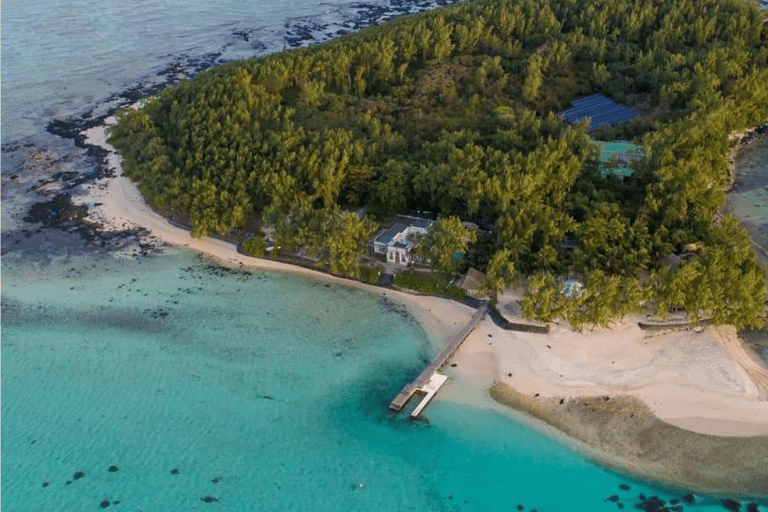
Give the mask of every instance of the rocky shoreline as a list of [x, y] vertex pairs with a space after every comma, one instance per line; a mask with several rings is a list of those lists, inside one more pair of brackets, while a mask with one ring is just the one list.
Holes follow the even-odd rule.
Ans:
[[[232, 42], [227, 42], [220, 50], [193, 57], [186, 55], [177, 56], [163, 69], [133, 86], [109, 96], [79, 115], [64, 119], [53, 119], [44, 128], [49, 136], [30, 137], [2, 144], [3, 164], [2, 182], [4, 202], [8, 207], [4, 213], [5, 228], [2, 234], [2, 255], [22, 252], [25, 258], [48, 258], [40, 252], [77, 252], [122, 250], [130, 246], [137, 247], [136, 256], [147, 255], [157, 250], [141, 229], [108, 230], [88, 220], [88, 208], [75, 202], [73, 198], [83, 195], [88, 187], [100, 186], [98, 182], [115, 177], [107, 164], [105, 149], [86, 143], [86, 131], [102, 124], [120, 109], [156, 94], [166, 87], [192, 77], [214, 66], [225, 62], [222, 57]], [[335, 31], [327, 24], [308, 19], [286, 23], [283, 38], [285, 46], [298, 47], [325, 41], [408, 14], [418, 13], [453, 3], [457, 0], [438, 0], [430, 2], [417, 0], [391, 0], [384, 5], [362, 3], [351, 6], [353, 16], [340, 20]], [[233, 32], [232, 39], [249, 42], [255, 57], [265, 54], [266, 46], [255, 39], [256, 30], [240, 29]]]
[[726, 187], [726, 193], [730, 193], [737, 184], [737, 179], [735, 165], [735, 159], [739, 150], [751, 142], [756, 138], [763, 134], [768, 133], [768, 118], [763, 124], [741, 132], [734, 132], [729, 135], [729, 141], [733, 146], [730, 151], [728, 158], [728, 184]]

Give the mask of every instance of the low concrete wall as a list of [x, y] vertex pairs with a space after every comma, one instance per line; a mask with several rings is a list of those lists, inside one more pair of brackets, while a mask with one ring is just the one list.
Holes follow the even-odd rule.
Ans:
[[[494, 307], [489, 306], [488, 313], [496, 325], [505, 330], [541, 334], [548, 334], [550, 331], [550, 325], [540, 325], [516, 322], [512, 322], [508, 320]], [[467, 296], [463, 302], [473, 308], [478, 308], [482, 305], [483, 301]]]

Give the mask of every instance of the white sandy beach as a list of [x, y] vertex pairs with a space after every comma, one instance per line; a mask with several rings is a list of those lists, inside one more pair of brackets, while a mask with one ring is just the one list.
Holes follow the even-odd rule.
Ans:
[[[500, 382], [525, 395], [568, 399], [589, 396], [629, 396], [639, 398], [660, 420], [690, 431], [717, 436], [768, 436], [768, 370], [753, 356], [744, 350], [733, 329], [708, 327], [675, 331], [644, 331], [637, 326], [637, 318], [628, 318], [609, 329], [600, 329], [584, 334], [556, 325], [549, 335], [529, 334], [505, 331], [486, 318], [467, 340], [454, 358], [460, 378], [488, 387], [495, 382]], [[88, 195], [75, 200], [88, 205], [92, 220], [114, 229], [138, 226], [148, 229], [152, 236], [166, 243], [209, 255], [224, 264], [302, 274], [321, 280], [338, 280], [330, 275], [272, 261], [247, 257], [238, 253], [232, 244], [211, 238], [193, 239], [188, 231], [174, 227], [149, 208], [134, 185], [120, 174], [120, 157], [113, 152], [109, 161], [118, 176], [91, 188]], [[416, 296], [343, 280], [348, 284], [371, 289], [405, 303], [422, 321], [426, 330], [437, 340], [459, 329], [470, 318], [472, 310], [466, 306], [444, 299]], [[87, 142], [112, 149], [106, 144], [104, 127], [89, 129]], [[511, 300], [513, 296], [504, 296], [500, 302]]]
[[[644, 402], [659, 419], [684, 429], [705, 434], [723, 436], [768, 436], [768, 402], [765, 398], [768, 387], [768, 373], [743, 350], [734, 333], [722, 328], [703, 328], [678, 331], [644, 331], [637, 326], [636, 318], [629, 317], [611, 329], [598, 329], [587, 334], [581, 334], [565, 327], [555, 326], [549, 335], [507, 332], [486, 319], [466, 342], [454, 360], [462, 371], [478, 378], [489, 377], [531, 397], [569, 398], [587, 396], [633, 396]], [[755, 384], [760, 378], [762, 385]]]

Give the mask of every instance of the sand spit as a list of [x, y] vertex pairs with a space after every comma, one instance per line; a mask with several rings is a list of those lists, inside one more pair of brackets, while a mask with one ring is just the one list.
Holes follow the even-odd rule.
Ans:
[[557, 428], [570, 437], [588, 445], [590, 456], [607, 465], [653, 480], [694, 491], [731, 493], [747, 495], [764, 495], [768, 486], [768, 473], [764, 462], [768, 459], [768, 436], [754, 437], [724, 437], [694, 433], [664, 422], [657, 418], [643, 402], [631, 396], [584, 396], [564, 399], [533, 397], [518, 392], [504, 384], [498, 383], [490, 389], [491, 396], [500, 403], [528, 413]]

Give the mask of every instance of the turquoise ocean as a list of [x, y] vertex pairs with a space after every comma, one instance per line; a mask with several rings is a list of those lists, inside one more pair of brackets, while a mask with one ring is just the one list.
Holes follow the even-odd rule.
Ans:
[[[634, 509], [640, 494], [672, 501], [687, 492], [654, 486], [600, 467], [558, 440], [492, 408], [475, 408], [438, 399], [426, 411], [426, 420], [415, 422], [387, 411], [387, 404], [408, 378], [418, 373], [436, 348], [408, 311], [379, 294], [277, 273], [246, 273], [221, 269], [192, 254], [168, 250], [165, 255], [126, 259], [112, 255], [71, 257], [33, 264], [10, 257], [3, 261], [2, 397], [2, 510], [97, 510], [105, 504], [120, 510], [498, 511], [516, 510], [561, 511], [615, 511], [618, 504]], [[699, 496], [689, 511], [722, 509], [716, 496]]]
[[[194, 72], [198, 65], [263, 54], [296, 44], [310, 44], [401, 13], [434, 8], [437, 3], [246, 0], [179, 1], [6, 0], [2, 22], [2, 174], [3, 180], [2, 311], [1, 504], [4, 511], [71, 511], [109, 509], [133, 511], [241, 510], [288, 511], [610, 511], [635, 508], [642, 496], [676, 501], [689, 491], [651, 484], [601, 467], [547, 430], [488, 402], [471, 407], [439, 396], [426, 410], [426, 420], [417, 422], [388, 412], [387, 403], [438, 349], [406, 309], [378, 294], [279, 273], [226, 271], [194, 255], [171, 248], [149, 254], [120, 250], [72, 231], [62, 232], [22, 221], [28, 205], [51, 196], [39, 186], [50, 181], [75, 196], [84, 184], [65, 183], [59, 174], [87, 175], [96, 163], [84, 149], [44, 130], [53, 119], [96, 117], [132, 98], [123, 92], [162, 82], [172, 73]], [[697, 495], [686, 511], [722, 511], [721, 496]], [[768, 510], [764, 496], [758, 510]]]

